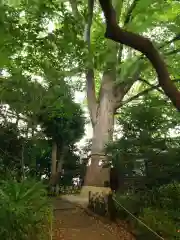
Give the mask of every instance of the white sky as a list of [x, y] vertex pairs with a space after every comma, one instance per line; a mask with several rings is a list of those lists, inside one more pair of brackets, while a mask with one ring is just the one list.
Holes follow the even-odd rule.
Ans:
[[[85, 98], [86, 100], [86, 96], [85, 92], [81, 92], [77, 91], [75, 93], [75, 101], [78, 103], [80, 103], [85, 113], [85, 115], [88, 119], [89, 117], [88, 109], [87, 107], [84, 103]], [[84, 137], [76, 144], [80, 147], [83, 147], [84, 143], [85, 145], [86, 140], [92, 138], [93, 131], [91, 123], [85, 125], [85, 133]]]

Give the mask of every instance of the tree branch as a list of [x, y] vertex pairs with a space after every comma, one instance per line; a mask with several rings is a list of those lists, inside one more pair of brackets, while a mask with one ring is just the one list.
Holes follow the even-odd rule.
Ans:
[[[132, 86], [139, 78], [141, 73], [144, 68], [144, 60], [139, 59], [141, 60], [137, 62], [137, 61], [132, 64], [131, 65], [127, 72], [126, 76], [124, 76], [124, 80], [120, 81], [122, 82], [117, 82], [117, 83], [114, 88], [115, 88], [115, 95], [117, 99], [118, 99], [118, 95], [121, 95], [119, 96], [119, 100], [117, 100], [117, 102], [119, 101], [119, 105], [122, 103], [120, 103], [122, 100], [122, 95], [124, 99], [124, 97]], [[121, 94], [118, 93], [120, 92]], [[117, 105], [118, 107], [118, 104]]]
[[180, 48], [178, 48], [178, 49], [170, 51], [166, 53], [164, 54], [168, 56], [169, 56], [180, 52]]
[[95, 93], [95, 88], [94, 75], [94, 71], [90, 69], [89, 69], [86, 75], [86, 80], [87, 94], [87, 98], [88, 106], [90, 113], [91, 120], [92, 122], [93, 127], [96, 121], [96, 118], [97, 104]]
[[[140, 0], [134, 0], [130, 7], [129, 8], [125, 17], [124, 24], [125, 27], [131, 20], [132, 14], [137, 4], [137, 2]], [[122, 53], [123, 49], [123, 44], [120, 44], [120, 46], [118, 52], [118, 60], [121, 64]]]
[[143, 91], [139, 93], [134, 96], [133, 96], [125, 101], [121, 102], [121, 105], [119, 106], [123, 106], [128, 103], [134, 100], [135, 100], [141, 96], [142, 96], [149, 93], [150, 92], [158, 88], [160, 86], [158, 85], [154, 85], [156, 86], [146, 89]]
[[139, 51], [147, 57], [152, 64], [155, 69], [157, 73], [159, 84], [162, 88], [164, 92], [170, 99], [174, 105], [179, 111], [180, 109], [180, 93], [174, 84], [171, 80], [165, 63], [163, 59], [156, 48], [154, 47], [152, 43], [149, 39], [139, 35], [135, 33], [129, 32], [119, 27], [117, 22], [116, 19], [116, 13], [112, 5], [110, 0], [99, 0], [100, 4], [105, 16], [106, 20], [106, 30], [105, 37], [119, 43], [124, 44], [135, 49]]
[[141, 66], [143, 65], [139, 65], [131, 77], [128, 82], [124, 82], [119, 86], [117, 87], [116, 85], [115, 88], [116, 104], [116, 109], [118, 109], [121, 105], [121, 103], [123, 98], [127, 93], [132, 86], [139, 78], [141, 71]]
[[124, 25], [125, 27], [131, 20], [132, 14], [139, 0], [134, 0], [132, 4], [131, 5], [128, 10], [125, 18]]
[[[159, 84], [155, 84], [157, 85], [152, 85], [151, 87], [146, 89], [139, 93], [133, 96], [125, 101], [122, 102], [121, 105], [122, 106], [134, 100], [135, 100], [141, 96], [142, 96], [149, 93], [150, 92], [154, 90], [160, 91], [163, 95], [165, 93], [158, 89], [160, 86]], [[180, 80], [180, 79], [174, 79], [173, 82], [179, 82]], [[145, 81], [147, 82], [146, 79]]]
[[118, 55], [117, 59], [119, 64], [121, 64], [122, 60], [122, 58], [123, 46], [121, 43], [118, 50]]
[[[146, 80], [142, 78], [139, 78], [138, 80], [145, 83], [152, 88], [154, 88], [155, 85], [154, 85], [150, 83]], [[156, 90], [163, 94], [164, 94], [164, 93], [161, 89], [157, 88]]]
[[[86, 78], [87, 96], [88, 107], [90, 112], [91, 122], [92, 120], [92, 125], [94, 125], [96, 120], [97, 103], [96, 99], [95, 88], [94, 74], [94, 70], [91, 62], [91, 65], [87, 71]], [[93, 16], [94, 0], [88, 0], [88, 19], [87, 24], [85, 28], [85, 41], [86, 41], [88, 45], [89, 52], [90, 54], [90, 39], [92, 20]]]
[[77, 6], [77, 1], [75, 0], [69, 0], [72, 10], [74, 17], [77, 18], [79, 14]]
[[[89, 67], [88, 68], [86, 74], [86, 80], [87, 96], [88, 108], [89, 108], [92, 125], [94, 125], [96, 120], [97, 100], [96, 102], [95, 88], [94, 75], [94, 71], [92, 65], [92, 61], [90, 64], [88, 63], [91, 66]], [[89, 52], [89, 56], [90, 54], [90, 39], [92, 20], [93, 16], [94, 0], [88, 0], [88, 14], [87, 23], [85, 27], [84, 34], [84, 38], [86, 43], [87, 41]], [[79, 14], [77, 6], [77, 0], [69, 0], [72, 10], [74, 17], [77, 18]]]
[[91, 29], [93, 16], [94, 0], [88, 0], [88, 16], [87, 23], [85, 27], [85, 40], [88, 44], [89, 49], [90, 47], [90, 39]]
[[165, 43], [161, 45], [163, 46], [160, 46], [160, 49], [163, 48], [169, 44], [170, 44], [179, 40], [180, 40], [180, 33], [177, 34], [177, 35], [170, 40], [165, 42]]
[[[165, 43], [159, 46], [158, 45], [158, 49], [161, 49], [167, 46], [167, 45], [179, 40], [180, 40], [180, 33], [178, 34], [170, 40], [165, 42]], [[142, 55], [144, 54], [140, 55], [138, 59], [137, 58], [137, 62], [139, 60], [145, 59], [144, 55]], [[173, 52], [169, 52], [163, 54], [166, 56], [167, 54], [168, 56], [173, 54], [177, 52], [171, 51]], [[123, 45], [121, 44], [120, 44], [121, 46]]]

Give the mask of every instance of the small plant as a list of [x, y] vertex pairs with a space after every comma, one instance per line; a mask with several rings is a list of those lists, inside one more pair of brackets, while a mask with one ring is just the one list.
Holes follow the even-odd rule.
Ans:
[[[124, 207], [143, 222], [155, 232], [164, 238], [170, 240], [176, 239], [180, 239], [179, 225], [178, 224], [180, 221], [180, 184], [176, 182], [172, 182], [172, 183], [164, 185], [158, 188], [153, 188], [150, 190], [140, 194], [140, 192], [138, 193], [122, 195], [118, 194], [116, 196], [116, 200]], [[135, 230], [135, 232], [139, 239], [148, 239], [146, 240], [156, 239], [154, 234], [147, 228], [141, 224], [130, 215], [122, 208], [117, 204], [116, 207], [119, 218], [123, 218], [129, 221]]]
[[0, 184], [0, 239], [5, 240], [29, 240], [33, 239], [35, 240], [44, 239], [49, 239], [50, 235], [50, 224], [52, 220], [52, 212], [50, 204], [48, 201], [46, 191], [42, 183], [34, 180], [25, 180], [22, 182], [18, 182], [14, 180], [9, 181], [5, 181]]
[[[116, 198], [117, 202], [118, 202], [127, 209], [133, 214], [137, 216], [140, 212], [141, 211], [142, 203], [139, 198], [139, 196], [134, 194], [135, 195], [131, 194], [130, 195], [126, 194], [123, 195], [117, 194], [115, 198]], [[129, 214], [126, 213], [124, 209], [122, 209], [116, 202], [116, 206], [119, 216], [125, 218], [125, 219], [130, 217]]]
[[[144, 208], [142, 214], [138, 217], [154, 231], [165, 239], [171, 240], [175, 239], [179, 239], [180, 236], [178, 232], [178, 227], [171, 217], [170, 217], [166, 211], [157, 209], [149, 208]], [[155, 235], [142, 225], [139, 225], [137, 229], [139, 229], [140, 233], [140, 236], [144, 236], [144, 238], [149, 239], [153, 239], [151, 238], [156, 236]]]

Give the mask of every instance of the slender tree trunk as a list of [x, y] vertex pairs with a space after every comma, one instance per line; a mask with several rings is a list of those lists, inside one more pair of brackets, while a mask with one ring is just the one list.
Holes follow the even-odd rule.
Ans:
[[57, 146], [57, 161], [56, 168], [56, 172], [61, 172], [62, 171], [62, 167], [63, 163], [64, 155], [63, 147], [58, 145]]
[[34, 138], [35, 128], [34, 130], [34, 125], [33, 125], [31, 130], [31, 134], [32, 138]]
[[52, 160], [51, 171], [51, 175], [54, 175], [56, 172], [56, 166], [57, 162], [56, 164], [57, 158], [57, 146], [56, 142], [53, 142], [52, 149]]
[[57, 164], [57, 172], [61, 173], [62, 171], [63, 164], [64, 158], [62, 155]]
[[57, 152], [57, 158], [56, 171], [56, 175], [55, 180], [56, 178], [55, 182], [56, 181], [55, 183], [56, 187], [56, 194], [60, 193], [59, 192], [59, 188], [60, 180], [62, 174], [62, 170], [64, 159], [64, 153], [63, 148], [61, 152], [61, 148], [59, 147], [58, 146]]
[[57, 162], [57, 143], [55, 142], [53, 142], [52, 147], [52, 152], [51, 167], [51, 172], [50, 181], [50, 185], [54, 185], [55, 183], [56, 174]]
[[16, 113], [16, 120], [15, 125], [16, 123], [16, 127], [18, 130], [18, 126], [20, 118], [18, 113]]
[[25, 143], [22, 143], [21, 157], [21, 176], [22, 182], [25, 178], [25, 174], [24, 163], [24, 149], [25, 145], [24, 147]]

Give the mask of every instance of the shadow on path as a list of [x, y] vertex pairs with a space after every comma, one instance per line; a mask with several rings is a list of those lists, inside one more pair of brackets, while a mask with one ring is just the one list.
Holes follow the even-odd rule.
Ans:
[[119, 228], [119, 232], [115, 231], [114, 234], [109, 230], [107, 225], [93, 217], [88, 215], [83, 209], [68, 201], [58, 198], [57, 199], [53, 199], [54, 213], [55, 220], [53, 226], [53, 240], [63, 240], [61, 239], [70, 240], [119, 240], [117, 239], [126, 240], [134, 240], [134, 238], [124, 230], [122, 228], [122, 232]]

